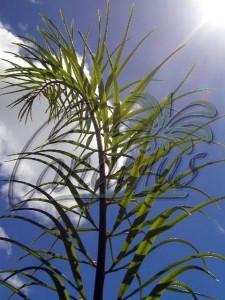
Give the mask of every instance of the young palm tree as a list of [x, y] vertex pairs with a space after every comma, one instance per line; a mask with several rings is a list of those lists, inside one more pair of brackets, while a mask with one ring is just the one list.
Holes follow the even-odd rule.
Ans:
[[[106, 16], [106, 22], [103, 31], [100, 13], [98, 17], [99, 30], [96, 50], [90, 48], [87, 36], [78, 32], [83, 45], [83, 54], [79, 56], [75, 44], [73, 22], [69, 26], [61, 13], [65, 33], [61, 32], [53, 22], [46, 17], [42, 17], [47, 29], [37, 29], [44, 41], [39, 42], [32, 38], [24, 37], [24, 43], [20, 44], [21, 54], [16, 55], [21, 61], [21, 65], [9, 60], [10, 66], [1, 77], [6, 84], [7, 93], [20, 93], [11, 106], [20, 106], [19, 119], [27, 119], [31, 114], [34, 101], [41, 97], [47, 101], [48, 122], [54, 122], [53, 130], [44, 144], [32, 151], [25, 150], [17, 157], [17, 163], [22, 160], [30, 160], [44, 164], [45, 170], [37, 184], [21, 181], [13, 171], [10, 181], [10, 189], [11, 213], [0, 217], [26, 222], [42, 231], [30, 247], [17, 240], [2, 237], [1, 240], [11, 243], [25, 252], [15, 269], [2, 270], [0, 283], [11, 291], [10, 299], [14, 296], [24, 299], [31, 299], [25, 288], [35, 286], [49, 290], [60, 300], [77, 299], [86, 299], [93, 296], [94, 300], [110, 299], [104, 293], [104, 287], [108, 276], [118, 274], [118, 291], [115, 299], [121, 300], [130, 299], [157, 300], [168, 291], [179, 294], [182, 299], [189, 294], [194, 299], [207, 296], [194, 291], [187, 283], [176, 280], [185, 272], [195, 270], [213, 276], [208, 269], [206, 261], [208, 257], [225, 260], [224, 256], [215, 253], [201, 252], [187, 240], [180, 238], [169, 238], [164, 234], [194, 213], [225, 198], [211, 198], [199, 188], [191, 186], [191, 182], [198, 172], [210, 165], [222, 162], [215, 161], [196, 165], [197, 158], [204, 158], [201, 154], [193, 156], [192, 150], [202, 144], [212, 142], [212, 132], [210, 126], [217, 118], [215, 109], [211, 104], [201, 101], [193, 101], [187, 105], [187, 97], [202, 91], [197, 90], [179, 94], [180, 89], [190, 74], [192, 70], [170, 94], [160, 101], [146, 93], [146, 89], [159, 70], [182, 46], [177, 49], [160, 64], [143, 77], [133, 82], [121, 85], [119, 78], [137, 50], [152, 32], [148, 32], [132, 50], [124, 57], [124, 51], [128, 38], [128, 32], [132, 17], [132, 11], [122, 40], [112, 52], [108, 47], [107, 40], [109, 9], [108, 5]], [[180, 244], [191, 249], [194, 253], [167, 265], [154, 274], [143, 272], [147, 261], [154, 251], [164, 251], [166, 245], [175, 245]], [[197, 192], [206, 196], [208, 200], [191, 206], [170, 202], [165, 207], [162, 201], [160, 213], [153, 213], [154, 205], [163, 198], [182, 199], [188, 190]], [[14, 184], [24, 184], [29, 190], [19, 202], [12, 201], [12, 189]], [[19, 274], [26, 282], [22, 287], [15, 287], [10, 280]], [[33, 217], [32, 213], [43, 215], [51, 223], [46, 225]], [[50, 246], [42, 250], [40, 239], [46, 237], [51, 242]], [[47, 169], [51, 169], [56, 175], [52, 181], [44, 176]], [[43, 203], [52, 207], [57, 212], [57, 216], [42, 208]], [[89, 280], [87, 273], [93, 275], [93, 290], [86, 288]], [[91, 60], [90, 76], [86, 70], [87, 59]], [[190, 160], [189, 165], [179, 167], [182, 159]], [[186, 102], [181, 105], [183, 98]]]

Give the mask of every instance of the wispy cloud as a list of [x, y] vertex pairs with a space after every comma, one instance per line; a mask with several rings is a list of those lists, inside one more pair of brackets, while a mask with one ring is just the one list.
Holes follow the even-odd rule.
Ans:
[[216, 226], [220, 233], [225, 234], [225, 229], [219, 222], [219, 221], [213, 218], [211, 218], [213, 222]]
[[[12, 253], [12, 248], [10, 243], [2, 240], [0, 240], [0, 250], [2, 250], [6, 251], [7, 255], [11, 255]], [[5, 231], [1, 226], [0, 229], [0, 237], [5, 238], [9, 238], [9, 237]]]
[[0, 278], [4, 280], [8, 277], [9, 277], [6, 281], [7, 282], [11, 285], [16, 288], [19, 288], [24, 287], [21, 289], [26, 295], [28, 292], [28, 288], [27, 286], [23, 287], [23, 286], [25, 283], [26, 282], [22, 280], [22, 279], [17, 276], [19, 275], [15, 275], [11, 277], [10, 277], [10, 273], [7, 272], [2, 274], [1, 273]]
[[21, 31], [26, 32], [28, 28], [28, 24], [20, 23], [18, 23], [18, 26]]

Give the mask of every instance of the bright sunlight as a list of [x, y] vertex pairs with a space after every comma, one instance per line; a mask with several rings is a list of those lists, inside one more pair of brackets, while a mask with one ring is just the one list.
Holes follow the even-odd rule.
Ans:
[[219, 27], [224, 27], [225, 29], [225, 0], [200, 0], [201, 9], [203, 13], [203, 21], [208, 24]]

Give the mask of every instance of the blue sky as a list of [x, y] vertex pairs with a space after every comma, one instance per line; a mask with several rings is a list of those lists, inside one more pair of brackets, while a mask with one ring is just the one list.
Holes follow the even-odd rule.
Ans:
[[[195, 63], [196, 67], [184, 90], [209, 87], [210, 91], [203, 94], [201, 100], [208, 100], [216, 105], [220, 115], [225, 114], [225, 29], [206, 24], [198, 28], [202, 18], [202, 12], [198, 0], [139, 0], [135, 1], [122, 0], [113, 0], [111, 4], [109, 42], [110, 47], [114, 47], [121, 37], [128, 18], [130, 8], [133, 2], [135, 3], [135, 14], [130, 33], [130, 46], [134, 45], [142, 35], [150, 29], [155, 27], [155, 32], [148, 40], [139, 51], [123, 76], [122, 80], [131, 80], [139, 77], [155, 66], [179, 45], [185, 42], [187, 46], [167, 63], [157, 76], [162, 82], [155, 82], [147, 90], [159, 100], [166, 95], [179, 81]], [[15, 46], [11, 46], [11, 42], [18, 41], [17, 35], [31, 35], [37, 37], [36, 26], [41, 25], [40, 14], [45, 14], [59, 24], [59, 9], [62, 9], [67, 19], [74, 18], [79, 31], [90, 31], [90, 43], [94, 47], [96, 43], [96, 33], [97, 29], [96, 12], [99, 7], [103, 12], [105, 8], [105, 1], [77, 0], [29, 0], [11, 0], [9, 1], [1, 1], [0, 18], [0, 56], [6, 50], [19, 51]], [[224, 217], [225, 205], [221, 204], [219, 208], [214, 206], [207, 209], [208, 219], [198, 214], [179, 225], [175, 232], [171, 232], [170, 236], [185, 237], [204, 251], [215, 251], [225, 254], [225, 221]], [[12, 100], [8, 98], [1, 98], [0, 107], [0, 158], [2, 163], [7, 154], [23, 147], [28, 138], [44, 119], [40, 117], [26, 127], [16, 121], [16, 112], [4, 108]], [[186, 277], [194, 287], [216, 296], [221, 300], [225, 299], [225, 264], [219, 262], [212, 265], [212, 270], [221, 281], [217, 282], [195, 274]], [[225, 194], [225, 169], [222, 165], [218, 167], [213, 167], [198, 177], [195, 183], [214, 196]], [[27, 235], [35, 233], [24, 224], [15, 226], [10, 222], [1, 221], [0, 235], [5, 234], [16, 237], [21, 241], [26, 242]], [[149, 269], [156, 271], [161, 262], [169, 262], [174, 257], [191, 253], [180, 247], [165, 252], [161, 251], [152, 261], [146, 264], [146, 274]], [[0, 243], [0, 258], [0, 268], [4, 268], [16, 261], [16, 257], [19, 253], [17, 249], [12, 249]], [[224, 133], [224, 121], [222, 120], [214, 127], [215, 139], [225, 142]], [[201, 150], [209, 152], [209, 158], [224, 158], [224, 152], [223, 148], [214, 147], [210, 150], [206, 149]], [[115, 287], [119, 279], [112, 278], [106, 284], [106, 293], [111, 293], [113, 298]], [[33, 291], [28, 291], [31, 299], [50, 299], [48, 295], [43, 291], [37, 294]], [[5, 199], [6, 187], [2, 187], [0, 197], [0, 207], [3, 212], [7, 205]], [[3, 165], [0, 169], [0, 176], [8, 177], [11, 169]], [[32, 171], [28, 165], [23, 165], [23, 172], [33, 175]], [[5, 299], [7, 292], [0, 286], [0, 299]], [[168, 300], [180, 299], [169, 294], [161, 299]], [[5, 68], [4, 63], [0, 63], [0, 73]], [[189, 201], [194, 202], [197, 195], [193, 195]], [[90, 278], [89, 283], [89, 294], [92, 286]], [[161, 201], [159, 207], [165, 204]]]

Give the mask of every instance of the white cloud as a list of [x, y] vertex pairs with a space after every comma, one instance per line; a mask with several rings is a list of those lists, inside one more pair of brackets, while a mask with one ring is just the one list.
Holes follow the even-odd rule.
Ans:
[[[16, 45], [11, 43], [20, 43], [23, 41], [20, 39], [10, 31], [10, 27], [0, 22], [0, 58], [9, 60], [9, 61], [13, 59], [15, 61], [15, 59], [17, 60], [14, 56], [14, 59], [11, 54], [5, 53], [8, 51], [12, 52], [19, 53], [19, 47]], [[0, 63], [0, 73], [5, 68], [9, 66], [10, 65], [6, 62], [1, 60]]]
[[[37, 102], [34, 106], [34, 122], [28, 121], [28, 124], [19, 123], [17, 119], [18, 108], [14, 109], [5, 108], [12, 101], [14, 97], [6, 95], [8, 96], [1, 97], [0, 106], [0, 163], [8, 159], [7, 154], [16, 153], [21, 151], [28, 140], [39, 126], [45, 122], [44, 112], [46, 107], [42, 103], [43, 101]], [[0, 23], [0, 57], [4, 57], [10, 60], [12, 56], [8, 54], [4, 54], [4, 51], [11, 51], [19, 54], [19, 48], [15, 45], [10, 44], [13, 42], [22, 42], [10, 30], [9, 28]], [[17, 175], [22, 180], [35, 183], [43, 168], [43, 165], [39, 164], [34, 164], [29, 161], [23, 161], [20, 165]], [[9, 176], [13, 170], [14, 163], [4, 163], [0, 168], [0, 176]], [[36, 202], [33, 206], [41, 208], [51, 213], [57, 217], [57, 213], [52, 205], [42, 202]], [[22, 184], [15, 184], [15, 194], [21, 198], [27, 190]], [[37, 146], [46, 136], [45, 129], [39, 139], [35, 141]], [[92, 174], [88, 173], [84, 180], [88, 185], [91, 180]], [[96, 168], [97, 166], [97, 156], [95, 153], [92, 158], [92, 162]], [[8, 185], [6, 183], [0, 191], [6, 194], [8, 190]], [[0, 73], [6, 67], [6, 63], [0, 61]], [[66, 200], [65, 203], [66, 206], [74, 205], [74, 200]], [[90, 73], [87, 65], [85, 71], [88, 78], [90, 78]], [[72, 220], [76, 222], [78, 218], [77, 216], [73, 214]], [[96, 148], [96, 142], [94, 138], [91, 146]], [[78, 53], [78, 59], [81, 63], [81, 58]], [[77, 149], [76, 153], [79, 157], [79, 153]], [[121, 166], [123, 161], [118, 164]], [[35, 118], [35, 114], [39, 117]], [[64, 195], [68, 193], [64, 191]], [[16, 61], [16, 59], [12, 58]]]
[[[2, 250], [6, 251], [7, 255], [11, 255], [12, 251], [12, 247], [10, 243], [2, 240], [0, 240], [0, 250]], [[0, 229], [0, 237], [5, 238], [9, 238], [9, 237], [5, 231], [1, 226]]]
[[[9, 154], [21, 152], [24, 146], [33, 134], [45, 120], [44, 113], [46, 107], [39, 102], [34, 108], [35, 114], [39, 115], [33, 122], [29, 121], [27, 125], [18, 122], [17, 117], [18, 109], [10, 109], [5, 107], [13, 101], [13, 97], [8, 95], [1, 97], [0, 108], [0, 164], [0, 176], [8, 177], [11, 175], [15, 162], [5, 162], [13, 157], [8, 157]], [[23, 42], [19, 39], [11, 32], [9, 27], [0, 23], [0, 58], [3, 58], [17, 62], [17, 59], [10, 54], [5, 53], [5, 50], [19, 54], [19, 47], [11, 43]], [[19, 179], [32, 183], [35, 183], [39, 176], [43, 168], [43, 165], [33, 163], [29, 161], [22, 161], [16, 174]], [[52, 214], [53, 216], [58, 217], [58, 215], [54, 207], [50, 204], [43, 202], [33, 202], [28, 205], [30, 206], [39, 208]], [[24, 199], [24, 193], [28, 190], [23, 184], [14, 184], [14, 192], [15, 196]], [[42, 135], [35, 140], [37, 146], [39, 144], [46, 138], [46, 134], [43, 129]], [[1, 192], [6, 196], [9, 188], [9, 184], [4, 184], [1, 188]], [[0, 73], [10, 65], [6, 62], [0, 61]], [[74, 205], [74, 200], [65, 200], [64, 205], [68, 207]], [[72, 220], [76, 223], [79, 217], [74, 214], [70, 214]], [[40, 214], [37, 216], [46, 222], [47, 218]], [[88, 66], [85, 70], [89, 76]], [[54, 194], [54, 196], [59, 196], [59, 194]], [[8, 245], [4, 244], [4, 248]], [[32, 148], [35, 146], [32, 143]]]
[[[15, 163], [14, 161], [7, 161], [9, 160], [14, 158], [15, 157], [10, 157], [7, 155], [21, 151], [21, 146], [14, 135], [9, 126], [0, 121], [0, 160], [1, 164], [0, 169], [0, 176], [9, 177], [11, 174], [13, 170]], [[21, 179], [19, 180], [34, 179], [34, 172], [33, 172], [31, 167], [28, 162], [22, 161], [18, 170], [17, 175], [17, 176]], [[27, 189], [25, 191], [24, 186], [20, 185], [15, 186], [16, 190], [15, 191], [17, 195], [22, 195]], [[7, 193], [8, 188], [8, 184], [4, 184], [1, 188], [1, 192], [6, 193]]]
[[[38, 116], [34, 122], [29, 121], [27, 125], [19, 123], [17, 115], [18, 113], [18, 109], [10, 109], [6, 106], [11, 103], [14, 99], [12, 95], [7, 95], [0, 98], [0, 164], [0, 176], [8, 177], [11, 175], [15, 162], [4, 162], [14, 157], [8, 157], [9, 154], [21, 152], [24, 146], [35, 131], [44, 121], [43, 105], [39, 103], [35, 107], [35, 111]], [[9, 27], [0, 22], [0, 57], [11, 61], [18, 62], [18, 59], [7, 53], [4, 51], [8, 51], [19, 54], [19, 47], [11, 43], [19, 43], [23, 42], [11, 32]], [[35, 182], [35, 179], [40, 172], [41, 166], [37, 167], [37, 164], [32, 164], [28, 161], [22, 161], [17, 172], [17, 176], [22, 180], [30, 182]], [[23, 196], [25, 191], [27, 191], [24, 186], [20, 184], [15, 184], [15, 194], [19, 197]], [[0, 74], [10, 65], [7, 62], [0, 60]], [[8, 188], [8, 184], [6, 184], [1, 187], [1, 192], [7, 194]]]

